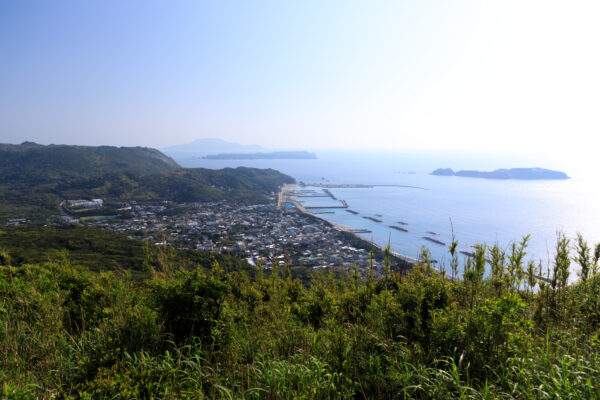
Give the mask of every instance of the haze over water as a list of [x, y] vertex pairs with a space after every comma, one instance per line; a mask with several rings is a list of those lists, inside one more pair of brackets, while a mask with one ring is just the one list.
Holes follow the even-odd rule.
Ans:
[[[393, 251], [416, 259], [422, 246], [428, 246], [435, 260], [448, 265], [448, 245], [451, 239], [451, 219], [460, 250], [471, 251], [474, 243], [499, 244], [503, 249], [529, 233], [528, 258], [541, 260], [546, 267], [554, 252], [557, 232], [562, 231], [572, 240], [579, 231], [593, 244], [600, 241], [600, 211], [596, 206], [600, 199], [593, 176], [574, 165], [570, 169], [563, 169], [572, 179], [561, 181], [522, 181], [433, 176], [428, 174], [435, 168], [442, 167], [488, 170], [501, 167], [557, 167], [516, 161], [511, 165], [499, 165], [500, 160], [482, 157], [441, 155], [341, 152], [318, 152], [319, 160], [195, 160], [187, 166], [214, 168], [243, 166], [276, 169], [306, 183], [335, 183], [415, 186], [425, 188], [389, 187], [329, 189], [335, 196], [346, 201], [350, 209], [360, 213], [356, 216], [342, 209], [317, 210], [332, 212], [317, 216], [358, 229], [367, 229], [373, 232], [359, 235], [384, 247], [390, 241]], [[300, 198], [308, 206], [326, 206], [340, 204], [328, 198]], [[445, 242], [444, 246], [425, 240], [424, 235]], [[406, 228], [408, 233], [390, 229], [390, 225]], [[374, 217], [383, 221], [379, 224], [362, 216]], [[579, 269], [572, 264], [572, 273]]]

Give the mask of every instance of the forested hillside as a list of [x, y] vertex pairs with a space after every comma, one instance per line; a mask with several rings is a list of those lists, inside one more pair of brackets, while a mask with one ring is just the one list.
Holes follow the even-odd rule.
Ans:
[[70, 180], [92, 176], [99, 176], [109, 173], [149, 174], [174, 170], [180, 168], [177, 163], [157, 150], [149, 148], [133, 147], [52, 145], [47, 146], [26, 142], [20, 145], [0, 144], [0, 183], [4, 185], [13, 185], [17, 187], [33, 187], [38, 185]]
[[202, 169], [185, 169], [157, 150], [138, 147], [121, 148], [106, 146], [101, 147], [56, 145], [44, 146], [26, 142], [20, 145], [0, 145], [0, 222], [13, 218], [26, 218], [36, 222], [43, 222], [51, 215], [58, 213], [61, 201], [65, 199], [92, 198], [102, 198], [108, 203], [126, 200], [147, 201], [167, 200], [184, 202], [221, 200], [225, 199], [256, 203], [265, 202], [270, 194], [277, 191], [282, 184], [294, 182], [293, 178], [272, 170], [243, 168], [216, 170]]

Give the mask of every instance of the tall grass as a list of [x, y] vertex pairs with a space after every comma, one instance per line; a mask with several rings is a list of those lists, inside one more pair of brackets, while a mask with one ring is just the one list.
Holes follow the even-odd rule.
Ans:
[[[315, 274], [309, 287], [292, 277], [288, 264], [268, 274], [257, 273], [252, 281], [244, 272], [226, 272], [215, 262], [211, 272], [181, 270], [165, 257], [163, 266], [143, 282], [126, 273], [94, 273], [71, 265], [68, 259], [42, 264], [11, 267], [8, 253], [0, 257], [0, 397], [17, 399], [40, 398], [154, 398], [329, 399], [333, 398], [422, 399], [581, 399], [600, 398], [599, 316], [600, 294], [598, 267], [600, 251], [579, 238], [572, 244], [560, 235], [548, 280], [540, 279], [539, 265], [525, 262], [527, 237], [502, 252], [497, 246], [478, 246], [464, 266], [462, 279], [448, 278], [433, 269], [425, 251], [422, 265], [401, 276], [388, 261], [380, 278], [372, 268], [361, 277], [359, 271]], [[571, 263], [581, 265], [580, 281], [568, 285]], [[483, 276], [486, 263], [490, 264], [491, 275]]]

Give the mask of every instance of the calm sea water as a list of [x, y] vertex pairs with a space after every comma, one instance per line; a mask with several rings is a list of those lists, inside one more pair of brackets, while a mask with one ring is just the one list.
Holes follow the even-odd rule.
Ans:
[[[579, 231], [592, 243], [600, 242], [600, 194], [595, 185], [595, 178], [586, 173], [590, 169], [572, 166], [571, 170], [550, 161], [543, 164], [516, 158], [506, 159], [481, 156], [439, 155], [377, 153], [319, 152], [317, 160], [186, 160], [179, 161], [187, 167], [219, 168], [242, 166], [276, 169], [306, 183], [347, 183], [415, 186], [421, 188], [387, 187], [330, 189], [335, 196], [346, 201], [351, 209], [360, 214], [354, 215], [342, 209], [328, 209], [334, 214], [319, 214], [322, 218], [372, 232], [361, 236], [383, 246], [389, 242], [395, 252], [416, 258], [423, 246], [427, 246], [440, 265], [448, 264], [449, 255], [447, 246], [451, 240], [451, 220], [460, 250], [471, 251], [475, 243], [498, 244], [503, 248], [529, 234], [528, 258], [542, 261], [546, 266], [553, 255], [557, 232], [561, 231], [571, 239]], [[561, 169], [573, 178], [563, 181], [523, 181], [431, 176], [429, 172], [439, 167], [487, 170], [503, 167], [531, 167], [536, 166]], [[305, 205], [322, 206], [339, 204], [329, 198], [302, 199]], [[422, 237], [431, 237], [446, 244], [441, 245], [427, 241]], [[402, 232], [389, 228], [389, 225], [401, 226], [409, 231]], [[363, 218], [365, 216], [381, 219], [380, 223]], [[579, 268], [573, 264], [572, 271], [576, 272]]]

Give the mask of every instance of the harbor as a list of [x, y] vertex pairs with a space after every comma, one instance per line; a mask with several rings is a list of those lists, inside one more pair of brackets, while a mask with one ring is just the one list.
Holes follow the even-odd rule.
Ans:
[[[319, 218], [322, 214], [325, 219], [324, 214], [330, 215], [335, 214], [335, 209], [343, 209], [351, 215], [357, 216], [361, 213], [348, 209], [348, 204], [346, 200], [337, 198], [329, 189], [332, 188], [370, 188], [374, 185], [339, 185], [327, 184], [299, 186], [293, 185], [285, 185], [279, 194], [279, 198], [278, 203], [280, 207], [285, 208], [295, 207], [299, 211]], [[333, 221], [328, 218], [328, 222], [337, 230], [354, 235], [361, 240], [367, 240], [359, 235], [372, 234], [372, 230], [367, 228], [355, 227]], [[407, 268], [417, 263], [417, 259], [390, 250], [391, 256], [395, 258], [402, 268]], [[334, 204], [319, 204], [311, 205], [305, 204], [306, 200], [315, 200], [328, 199]], [[361, 217], [375, 223], [380, 223], [384, 221], [378, 218], [366, 216]], [[380, 251], [386, 251], [385, 247], [377, 244], [372, 239], [369, 243]], [[396, 229], [403, 231], [408, 231], [403, 228], [396, 227]], [[311, 189], [313, 186], [322, 189], [320, 190]]]

